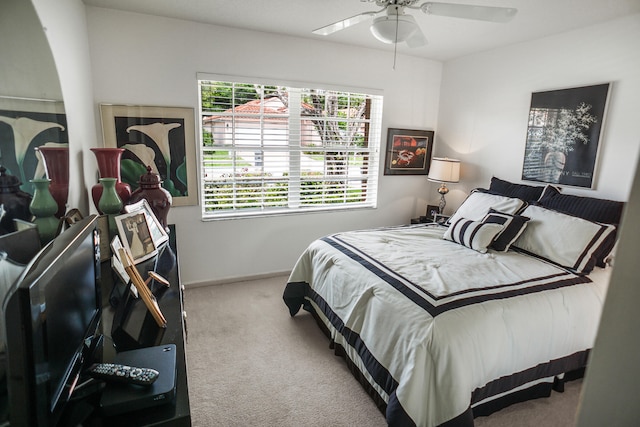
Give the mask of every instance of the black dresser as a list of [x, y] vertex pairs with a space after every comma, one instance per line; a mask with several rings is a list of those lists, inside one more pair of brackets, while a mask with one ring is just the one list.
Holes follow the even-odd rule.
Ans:
[[[104, 336], [101, 359], [104, 362], [112, 362], [117, 352], [159, 345], [176, 344], [176, 395], [175, 402], [167, 403], [149, 408], [110, 417], [103, 415], [99, 407], [99, 392], [73, 405], [75, 414], [72, 418], [84, 418], [80, 425], [89, 427], [96, 426], [138, 427], [143, 426], [191, 426], [185, 351], [187, 332], [183, 301], [183, 290], [180, 282], [175, 234], [175, 226], [170, 225], [170, 240], [160, 248], [157, 256], [136, 266], [143, 279], [147, 279], [149, 271], [154, 271], [171, 282], [169, 287], [151, 280], [149, 285], [167, 322], [167, 328], [159, 328], [141, 298], [134, 298], [112, 269], [110, 260], [102, 262], [102, 274], [101, 283], [103, 302], [102, 332]], [[89, 415], [83, 417], [83, 410]]]

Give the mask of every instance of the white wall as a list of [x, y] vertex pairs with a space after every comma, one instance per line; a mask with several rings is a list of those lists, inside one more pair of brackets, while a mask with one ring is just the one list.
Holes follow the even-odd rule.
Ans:
[[[95, 103], [193, 107], [197, 113], [196, 72], [265, 77], [377, 89], [384, 90], [383, 141], [388, 127], [423, 129], [435, 129], [439, 99], [441, 63], [405, 56], [399, 56], [396, 71], [392, 70], [393, 58], [390, 53], [323, 42], [259, 33], [92, 7], [87, 7], [87, 14], [94, 86]], [[428, 195], [437, 194], [424, 176], [384, 176], [380, 173], [378, 209], [265, 218], [201, 222], [200, 206], [171, 208], [168, 221], [176, 224], [182, 279], [187, 285], [290, 270], [301, 252], [312, 240], [325, 234], [342, 230], [405, 223], [425, 210]]]
[[81, 0], [61, 0], [54, 2], [46, 0], [32, 0], [49, 42], [58, 73], [67, 116], [69, 143], [69, 189], [68, 206], [78, 208], [84, 213], [88, 213], [88, 192], [95, 178], [96, 165], [92, 154], [87, 148], [97, 145], [91, 74], [85, 8]]
[[20, 0], [3, 0], [0, 6], [0, 51], [0, 95], [5, 96], [35, 98], [39, 99], [62, 100], [62, 96], [57, 72], [51, 51], [38, 17], [31, 3]]
[[613, 82], [609, 106], [602, 136], [594, 190], [566, 188], [564, 192], [618, 200], [628, 200], [640, 144], [640, 134], [637, 130], [638, 116], [637, 101], [640, 97], [640, 50], [637, 45], [640, 38], [640, 14], [607, 23], [534, 41], [515, 45], [450, 61], [444, 64], [438, 126], [438, 154], [462, 159], [461, 183], [453, 186], [447, 198], [456, 206], [471, 188], [487, 186], [492, 175], [520, 183], [531, 92]]

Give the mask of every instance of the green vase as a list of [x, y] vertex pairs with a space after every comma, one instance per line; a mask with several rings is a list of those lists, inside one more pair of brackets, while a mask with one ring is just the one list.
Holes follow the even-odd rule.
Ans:
[[58, 209], [58, 204], [51, 194], [49, 188], [51, 180], [43, 178], [30, 180], [34, 187], [34, 191], [32, 200], [29, 206], [29, 210], [35, 217], [34, 223], [36, 223], [42, 246], [54, 239], [58, 232], [60, 220], [54, 216]]
[[100, 178], [99, 181], [103, 188], [102, 194], [99, 200], [98, 209], [108, 216], [110, 238], [117, 234], [117, 228], [115, 222], [115, 216], [120, 214], [123, 206], [123, 203], [118, 194], [116, 188], [116, 184], [117, 178], [105, 177], [107, 178]]

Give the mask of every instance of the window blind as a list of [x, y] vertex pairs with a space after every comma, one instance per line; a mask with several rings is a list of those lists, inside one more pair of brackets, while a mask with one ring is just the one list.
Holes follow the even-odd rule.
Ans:
[[202, 218], [222, 218], [376, 206], [378, 167], [381, 128], [382, 96], [337, 90], [317, 89], [232, 81], [199, 80], [202, 172], [201, 182]]

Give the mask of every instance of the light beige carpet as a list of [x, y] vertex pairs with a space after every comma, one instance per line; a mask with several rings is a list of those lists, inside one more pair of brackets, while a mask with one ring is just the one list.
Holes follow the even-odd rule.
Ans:
[[[287, 277], [281, 277], [187, 289], [185, 293], [188, 332], [187, 353], [188, 379], [193, 427], [231, 426], [362, 426], [373, 427], [386, 425], [384, 417], [358, 382], [352, 377], [343, 359], [335, 356], [329, 348], [329, 341], [319, 329], [311, 315], [303, 311], [292, 318], [282, 300], [282, 294]], [[567, 384], [565, 393], [553, 393], [551, 397], [517, 404], [489, 416], [476, 418], [476, 427], [556, 427], [573, 426], [580, 390], [581, 380]]]

